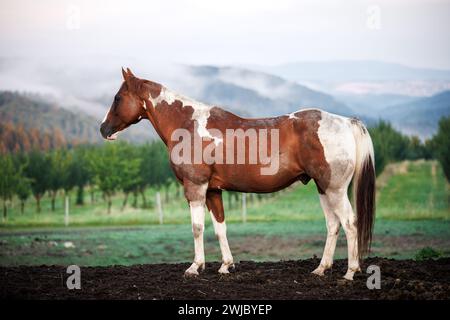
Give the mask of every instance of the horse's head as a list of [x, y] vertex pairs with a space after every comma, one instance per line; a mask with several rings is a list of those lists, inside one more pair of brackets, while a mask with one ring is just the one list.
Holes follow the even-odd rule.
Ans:
[[148, 118], [143, 107], [145, 99], [146, 99], [149, 91], [149, 81], [139, 79], [135, 77], [128, 67], [126, 72], [123, 68], [122, 73], [124, 80], [119, 90], [115, 96], [111, 106], [102, 123], [100, 129], [103, 138], [110, 140], [115, 140], [119, 132], [125, 129], [131, 125], [139, 122], [143, 118]]

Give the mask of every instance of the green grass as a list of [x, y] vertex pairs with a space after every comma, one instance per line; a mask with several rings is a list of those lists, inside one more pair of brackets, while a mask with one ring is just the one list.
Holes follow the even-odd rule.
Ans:
[[[8, 220], [0, 223], [0, 265], [68, 264], [91, 265], [130, 264], [191, 261], [193, 252], [193, 242], [187, 203], [182, 197], [175, 198], [175, 185], [170, 189], [171, 201], [164, 205], [164, 225], [159, 225], [155, 207], [120, 210], [123, 198], [120, 193], [113, 198], [113, 212], [108, 215], [100, 194], [96, 194], [97, 202], [91, 206], [88, 193], [86, 196], [86, 206], [71, 206], [70, 227], [64, 227], [63, 201], [58, 197], [56, 212], [51, 212], [49, 198], [42, 201], [42, 213], [37, 214], [31, 200], [27, 205], [25, 213], [21, 216], [17, 202], [9, 212]], [[372, 255], [396, 258], [412, 258], [423, 255], [424, 250], [434, 250], [443, 256], [450, 256], [450, 232], [449, 189], [441, 168], [437, 162], [424, 161], [397, 163], [382, 178], [378, 192], [377, 215]], [[271, 260], [308, 258], [314, 255], [321, 256], [325, 240], [325, 223], [314, 182], [304, 186], [300, 184], [271, 196], [264, 196], [262, 201], [248, 201], [247, 224], [242, 224], [241, 211], [238, 202], [232, 209], [228, 208], [228, 193], [224, 195], [224, 201], [230, 244], [236, 260]], [[220, 257], [219, 247], [208, 218], [205, 238], [205, 247], [207, 260], [219, 261]], [[336, 254], [337, 259], [346, 257], [345, 237], [341, 233]], [[155, 190], [150, 189], [145, 192], [149, 201], [155, 198]], [[64, 242], [72, 242], [76, 248], [64, 248]]]
[[[58, 231], [6, 232], [0, 236], [0, 265], [66, 265], [73, 264], [94, 266], [95, 265], [131, 265], [135, 264], [190, 261], [193, 257], [193, 241], [190, 225], [159, 225], [121, 229], [101, 228], [72, 228]], [[247, 260], [265, 261], [270, 260], [283, 260], [309, 258], [315, 255], [320, 256], [324, 246], [326, 234], [324, 221], [316, 221], [232, 223], [228, 224], [228, 238], [236, 261]], [[373, 255], [395, 258], [412, 258], [424, 247], [431, 245], [445, 256], [450, 256], [450, 221], [395, 221], [379, 220], [376, 225], [373, 249]], [[220, 261], [220, 252], [218, 243], [213, 233], [212, 225], [208, 222], [205, 233], [205, 249], [207, 261]], [[341, 232], [337, 247], [336, 258], [346, 258], [346, 244], [343, 232]], [[72, 242], [75, 248], [64, 248], [64, 242]], [[409, 241], [414, 238], [414, 242]], [[406, 249], [401, 248], [406, 245]]]
[[[391, 177], [385, 187], [381, 190], [377, 205], [377, 213], [378, 217], [393, 219], [447, 219], [450, 217], [449, 204], [449, 194], [448, 185], [445, 179], [441, 166], [434, 162], [417, 161], [409, 164], [407, 173], [398, 174]], [[433, 167], [435, 165], [435, 171], [432, 175]]]
[[[377, 212], [377, 218], [399, 220], [438, 219], [450, 219], [449, 200], [449, 189], [441, 168], [437, 162], [427, 161], [418, 161], [399, 164], [407, 168], [407, 172], [395, 174], [387, 178], [386, 184], [378, 191]], [[249, 222], [264, 221], [300, 221], [321, 220], [323, 216], [314, 182], [310, 182], [307, 186], [298, 184], [271, 197], [265, 195], [262, 201], [248, 201], [248, 211], [247, 218]], [[72, 203], [75, 196], [71, 195], [72, 202], [70, 214], [70, 226], [125, 226], [158, 224], [158, 214], [153, 206], [145, 209], [139, 208], [133, 208], [129, 205], [122, 211], [123, 194], [117, 194], [113, 199], [113, 208], [111, 214], [106, 213], [106, 204], [101, 200], [101, 196], [97, 191], [95, 204], [90, 204], [89, 195], [86, 193], [86, 206], [76, 206]], [[10, 208], [7, 221], [0, 222], [0, 229], [32, 228], [41, 227], [64, 227], [63, 198], [58, 196], [56, 211], [52, 212], [50, 208], [50, 199], [44, 198], [42, 202], [42, 213], [36, 213], [34, 202], [30, 199], [27, 204], [25, 213], [20, 215], [17, 201], [12, 202], [14, 207]], [[190, 222], [190, 217], [187, 204], [183, 197], [175, 198], [175, 184], [170, 189], [170, 201], [163, 204], [164, 210], [164, 222], [171, 224], [186, 224]], [[224, 201], [227, 221], [236, 222], [242, 220], [239, 202], [232, 209], [228, 208], [228, 194], [224, 193]], [[148, 189], [145, 194], [149, 202], [153, 205], [156, 190]], [[131, 196], [129, 202], [132, 202]]]
[[[266, 221], [305, 220], [318, 219], [322, 217], [321, 209], [315, 184], [311, 183], [305, 186], [299, 184], [295, 188], [280, 192], [272, 196], [263, 194], [263, 198], [260, 202], [255, 195], [252, 202], [248, 197], [248, 212], [247, 217], [248, 221]], [[106, 205], [101, 199], [101, 195], [96, 193], [97, 202], [92, 205], [86, 195], [86, 206], [76, 206], [71, 201], [70, 220], [70, 226], [124, 226], [158, 224], [159, 222], [157, 211], [152, 202], [151, 208], [132, 208], [130, 204], [123, 210], [121, 209], [123, 198], [122, 194], [116, 195], [113, 199], [112, 212], [108, 215]], [[56, 204], [56, 209], [53, 213], [50, 209], [50, 200], [45, 198], [42, 202], [42, 212], [37, 214], [33, 201], [28, 201], [24, 214], [20, 214], [18, 203], [14, 203], [14, 207], [9, 210], [7, 221], [0, 222], [0, 229], [6, 229], [48, 227], [64, 227], [64, 214], [63, 199], [59, 197]], [[171, 200], [167, 203], [163, 203], [164, 223], [174, 224], [178, 223], [185, 224], [190, 222], [190, 215], [186, 200], [182, 197], [175, 198], [175, 186], [172, 186], [170, 193]], [[242, 221], [240, 197], [238, 203], [233, 202], [232, 210], [228, 208], [228, 194], [224, 193], [224, 202], [227, 221]], [[155, 198], [156, 190], [149, 188], [146, 192], [146, 196], [150, 201]]]

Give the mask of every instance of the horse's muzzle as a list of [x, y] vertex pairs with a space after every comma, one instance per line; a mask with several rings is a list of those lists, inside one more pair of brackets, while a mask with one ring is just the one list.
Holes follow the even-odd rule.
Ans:
[[100, 132], [102, 136], [104, 139], [108, 139], [109, 135], [110, 137], [112, 133], [112, 129], [110, 127], [107, 123], [102, 123], [100, 127]]

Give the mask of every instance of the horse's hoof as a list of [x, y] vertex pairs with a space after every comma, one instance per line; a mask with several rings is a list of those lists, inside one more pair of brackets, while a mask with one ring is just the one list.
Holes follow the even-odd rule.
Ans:
[[184, 272], [185, 277], [194, 277], [199, 276], [199, 274], [198, 270], [203, 271], [205, 267], [204, 263], [200, 265], [200, 266], [195, 263], [194, 263]]
[[361, 272], [361, 268], [359, 266], [355, 268], [349, 268], [344, 276], [344, 279], [351, 281], [353, 281], [354, 275], [357, 272]]
[[320, 267], [316, 268], [313, 272], [312, 270], [311, 274], [314, 274], [318, 276], [324, 276], [324, 272], [325, 270], [323, 268]]
[[229, 268], [235, 269], [235, 267], [234, 263], [232, 264], [222, 264], [219, 270], [217, 271], [221, 274], [228, 274], [230, 273]]
[[354, 273], [352, 272], [347, 272], [344, 276], [343, 278], [349, 281], [353, 281], [353, 279]]
[[191, 270], [189, 269], [185, 271], [184, 276], [187, 278], [194, 278], [198, 276], [199, 276], [199, 274], [197, 270]]

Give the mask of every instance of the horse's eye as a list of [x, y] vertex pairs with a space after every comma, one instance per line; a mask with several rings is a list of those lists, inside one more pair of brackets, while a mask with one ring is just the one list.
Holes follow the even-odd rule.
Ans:
[[121, 98], [120, 95], [116, 95], [114, 99], [115, 102], [119, 102]]

